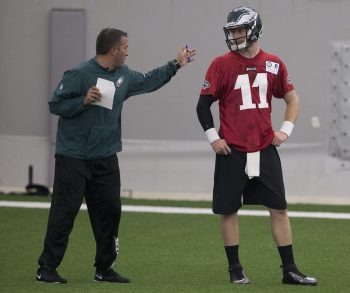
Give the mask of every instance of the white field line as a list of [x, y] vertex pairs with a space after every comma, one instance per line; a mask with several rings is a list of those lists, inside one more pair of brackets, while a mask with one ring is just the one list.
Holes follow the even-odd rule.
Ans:
[[[213, 213], [211, 209], [207, 208], [199, 208], [177, 207], [146, 206], [138, 205], [126, 205], [122, 206], [122, 212], [137, 212], [152, 213], [175, 214], [195, 214], [212, 215]], [[341, 213], [319, 212], [307, 212], [289, 211], [288, 213], [289, 217], [300, 218], [307, 218], [330, 219], [350, 219], [350, 213]], [[0, 207], [28, 208], [33, 208], [46, 209], [50, 208], [50, 202], [37, 202], [15, 201], [0, 201]], [[260, 210], [240, 210], [238, 215], [253, 216], [269, 216], [269, 212]], [[86, 204], [82, 204], [81, 210], [87, 210]]]

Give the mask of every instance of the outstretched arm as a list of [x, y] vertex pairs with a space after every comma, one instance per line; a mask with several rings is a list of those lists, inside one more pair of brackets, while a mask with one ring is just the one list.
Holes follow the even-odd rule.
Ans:
[[190, 49], [186, 47], [182, 47], [178, 52], [176, 59], [168, 62], [167, 64], [152, 70], [145, 74], [136, 71], [130, 70], [131, 81], [129, 85], [128, 92], [126, 98], [132, 96], [151, 92], [156, 90], [160, 88], [170, 81], [170, 80], [176, 73], [180, 68], [193, 61], [196, 54], [196, 49]]

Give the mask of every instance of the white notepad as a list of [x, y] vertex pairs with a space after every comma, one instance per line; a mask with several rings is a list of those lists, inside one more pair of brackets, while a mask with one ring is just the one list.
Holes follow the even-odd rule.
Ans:
[[115, 91], [116, 90], [114, 82], [105, 79], [99, 78], [98, 77], [96, 86], [99, 90], [101, 94], [101, 100], [95, 102], [91, 105], [95, 105], [107, 108], [111, 110], [112, 110], [114, 97]]

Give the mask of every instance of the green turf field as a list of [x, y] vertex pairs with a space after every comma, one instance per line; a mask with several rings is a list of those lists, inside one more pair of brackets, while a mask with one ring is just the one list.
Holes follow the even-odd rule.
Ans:
[[[236, 286], [229, 283], [225, 255], [219, 232], [217, 215], [173, 215], [145, 213], [123, 213], [120, 230], [120, 254], [117, 271], [132, 279], [132, 284], [97, 284], [93, 282], [94, 242], [86, 210], [78, 214], [66, 255], [59, 269], [59, 273], [69, 281], [67, 285], [36, 284], [34, 280], [37, 266], [36, 262], [41, 249], [47, 221], [48, 209], [0, 208], [0, 292], [168, 292], [247, 292], [349, 292], [350, 284], [350, 220], [309, 219], [295, 218], [291, 219], [293, 229], [295, 258], [301, 270], [316, 276], [320, 284], [316, 287], [296, 287], [292, 285], [282, 285], [280, 279], [279, 257], [270, 233], [269, 219], [265, 217], [240, 216], [241, 239], [240, 257], [252, 284]], [[128, 204], [141, 204], [165, 205], [163, 201], [150, 201], [122, 200]], [[319, 206], [311, 206], [310, 210], [320, 210], [333, 213], [335, 207]], [[182, 202], [178, 206], [198, 206], [198, 203]], [[307, 205], [300, 206], [294, 205], [292, 210], [307, 210]], [[349, 207], [339, 207], [339, 212], [349, 212]], [[0, 196], [0, 200], [9, 200], [8, 196]], [[199, 203], [201, 207], [207, 207], [208, 203]], [[164, 202], [170, 205], [176, 205], [176, 202]]]

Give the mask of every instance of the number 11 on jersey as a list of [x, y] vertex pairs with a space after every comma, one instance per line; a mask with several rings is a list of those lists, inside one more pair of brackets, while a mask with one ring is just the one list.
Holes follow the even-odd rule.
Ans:
[[266, 97], [267, 91], [267, 73], [257, 73], [257, 74], [252, 86], [250, 85], [249, 76], [248, 74], [238, 75], [234, 89], [241, 89], [242, 97], [242, 105], [240, 105], [240, 110], [256, 109], [256, 105], [253, 101], [252, 96], [251, 87], [259, 87], [259, 93], [260, 103], [258, 104], [258, 108], [269, 108]]

